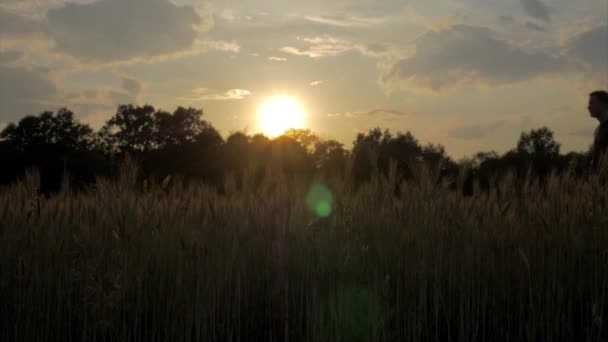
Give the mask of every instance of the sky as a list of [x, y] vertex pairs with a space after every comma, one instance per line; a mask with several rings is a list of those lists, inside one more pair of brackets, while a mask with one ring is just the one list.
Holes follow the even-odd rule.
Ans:
[[303, 125], [325, 138], [335, 138], [350, 148], [357, 133], [376, 127], [398, 131], [410, 131], [423, 143], [441, 143], [455, 159], [491, 149], [501, 153], [514, 147], [521, 132], [546, 125], [553, 130], [564, 152], [588, 150], [596, 124], [586, 111], [589, 92], [608, 88], [608, 0], [310, 0], [306, 1], [286, 0], [0, 0], [0, 127], [27, 115], [67, 107], [75, 112], [79, 120], [99, 129], [113, 114], [120, 103], [147, 104], [172, 112], [178, 105], [202, 108], [206, 119], [225, 135], [235, 131], [260, 132], [258, 111], [267, 98], [281, 94], [298, 100], [307, 116]]

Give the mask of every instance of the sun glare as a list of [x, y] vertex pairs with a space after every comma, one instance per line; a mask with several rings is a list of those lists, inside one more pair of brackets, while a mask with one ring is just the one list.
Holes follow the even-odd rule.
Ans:
[[296, 99], [286, 96], [275, 96], [264, 101], [260, 107], [258, 114], [259, 125], [262, 132], [271, 137], [275, 137], [280, 135], [290, 128], [303, 128], [305, 113], [301, 105]]

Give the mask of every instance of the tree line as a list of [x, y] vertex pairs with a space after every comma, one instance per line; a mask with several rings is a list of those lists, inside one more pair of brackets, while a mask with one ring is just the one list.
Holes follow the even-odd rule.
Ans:
[[261, 176], [270, 169], [304, 177], [347, 178], [356, 186], [363, 184], [379, 173], [407, 180], [416, 180], [419, 170], [431, 173], [438, 182], [443, 182], [468, 194], [490, 188], [510, 175], [514, 181], [534, 179], [541, 181], [551, 174], [569, 172], [576, 177], [585, 174], [589, 158], [588, 153], [576, 153], [562, 154], [551, 130], [545, 127], [522, 133], [515, 147], [503, 155], [493, 152], [479, 152], [472, 158], [456, 161], [450, 158], [441, 144], [421, 144], [410, 131], [393, 133], [377, 128], [357, 134], [350, 151], [335, 140], [320, 138], [308, 129], [290, 129], [277, 138], [271, 139], [262, 134], [248, 134], [242, 131], [233, 132], [225, 138], [204, 118], [201, 109], [179, 107], [172, 113], [149, 106], [120, 105], [114, 114], [98, 132], [75, 119], [74, 113], [67, 109], [27, 116], [5, 127], [0, 134], [0, 151], [4, 165], [0, 170], [0, 185], [10, 184], [20, 178], [31, 168], [40, 171], [42, 192], [57, 191], [65, 180], [78, 187], [93, 185], [97, 177], [115, 177], [125, 158], [134, 159], [139, 166], [142, 178], [162, 179], [170, 175], [221, 186], [228, 174], [238, 179], [247, 172]]

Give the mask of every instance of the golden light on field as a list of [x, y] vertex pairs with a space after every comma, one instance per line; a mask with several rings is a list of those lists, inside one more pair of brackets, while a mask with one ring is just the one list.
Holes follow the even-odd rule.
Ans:
[[287, 96], [273, 96], [264, 101], [261, 105], [258, 112], [259, 127], [263, 133], [271, 137], [275, 137], [280, 135], [290, 128], [302, 128], [305, 120], [305, 112], [301, 104], [294, 98]]

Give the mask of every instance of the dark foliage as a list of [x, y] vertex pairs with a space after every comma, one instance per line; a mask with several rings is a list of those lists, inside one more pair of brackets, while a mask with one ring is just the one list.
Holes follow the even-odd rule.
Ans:
[[445, 182], [467, 194], [487, 190], [511, 174], [515, 186], [523, 179], [542, 181], [552, 173], [570, 172], [576, 176], [584, 176], [590, 159], [583, 153], [560, 154], [560, 146], [554, 139], [553, 132], [545, 127], [522, 133], [515, 148], [501, 156], [494, 152], [480, 152], [471, 159], [456, 163], [447, 155], [443, 146], [433, 144], [423, 145], [409, 132], [395, 134], [377, 128], [358, 134], [350, 152], [338, 141], [321, 139], [308, 129], [290, 129], [282, 136], [272, 139], [260, 134], [251, 136], [243, 132], [234, 132], [224, 140], [217, 130], [203, 118], [203, 112], [197, 109], [179, 107], [172, 113], [149, 106], [121, 105], [99, 132], [95, 132], [88, 126], [77, 122], [72, 112], [66, 109], [23, 118], [16, 124], [9, 124], [0, 135], [0, 151], [3, 157], [4, 166], [0, 174], [0, 184], [6, 184], [20, 178], [28, 169], [38, 168], [42, 175], [42, 192], [56, 191], [66, 178], [81, 187], [94, 183], [96, 176], [113, 174], [126, 155], [136, 160], [141, 167], [142, 176], [160, 180], [171, 174], [222, 186], [226, 176], [231, 175], [238, 179], [247, 171], [253, 168], [260, 176], [268, 169], [309, 177], [351, 177], [355, 186], [369, 181], [377, 171], [388, 176], [392, 171], [398, 179], [417, 180], [413, 171], [423, 166], [440, 182]]
[[75, 122], [73, 113], [66, 109], [61, 109], [55, 114], [51, 112], [45, 112], [37, 116], [27, 116], [15, 124], [9, 124], [0, 134], [0, 150], [2, 154], [3, 164], [0, 179], [2, 183], [10, 182], [23, 175], [27, 169], [36, 168], [40, 170], [42, 191], [46, 192], [58, 190], [64, 178], [68, 177], [72, 183], [80, 186], [92, 183], [97, 175], [103, 175], [109, 173], [109, 165], [108, 160], [101, 149], [91, 127]]

